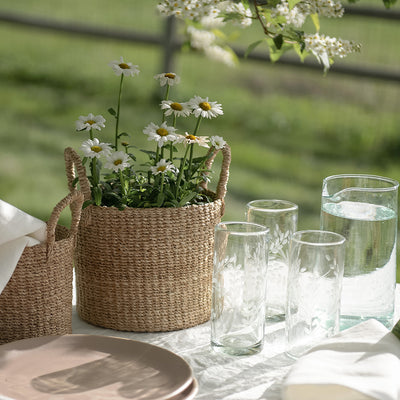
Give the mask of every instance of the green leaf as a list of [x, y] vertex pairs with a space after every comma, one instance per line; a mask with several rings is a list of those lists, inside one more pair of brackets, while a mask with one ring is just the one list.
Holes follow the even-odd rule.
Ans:
[[[212, 32], [216, 37], [221, 39], [225, 41], [226, 39], [226, 34], [222, 31], [219, 29], [213, 29]], [[237, 17], [233, 16], [232, 17], [228, 19], [237, 19]], [[224, 19], [225, 21], [225, 18]]]
[[157, 197], [157, 207], [161, 207], [163, 204], [165, 197], [164, 193], [159, 193]]
[[130, 153], [128, 153], [128, 156], [134, 161], [136, 161], [136, 158], [134, 154]]
[[288, 0], [289, 10], [293, 9], [294, 6], [301, 1], [303, 0]]
[[92, 194], [94, 203], [98, 206], [102, 205], [101, 204], [102, 198], [102, 192], [100, 188], [98, 187], [93, 187], [92, 190]]
[[283, 38], [282, 34], [278, 34], [280, 35], [275, 36], [273, 39], [275, 45], [278, 50], [280, 50], [282, 48], [283, 42]]
[[125, 136], [129, 137], [129, 134], [125, 132], [121, 132], [123, 133], [118, 134], [118, 138], [122, 138], [120, 137]]
[[87, 200], [83, 203], [82, 208], [83, 209], [87, 207], [92, 204], [93, 204], [93, 201], [91, 200]]
[[117, 115], [116, 111], [112, 108], [109, 108], [108, 111], [111, 115], [116, 116]]
[[277, 48], [273, 39], [267, 39], [267, 40], [269, 47], [269, 55], [272, 62], [277, 62], [283, 53], [283, 49], [277, 49]]
[[400, 319], [395, 325], [392, 330], [392, 332], [400, 341]]
[[304, 42], [301, 43], [296, 43], [293, 45], [293, 49], [294, 49], [296, 53], [299, 57], [302, 63], [303, 62], [304, 62], [305, 57], [309, 54], [305, 51], [304, 52], [305, 44]]
[[154, 151], [152, 151], [141, 149], [140, 151], [147, 154], [153, 158], [157, 155], [156, 154]]
[[383, 2], [386, 8], [389, 8], [397, 2], [397, 0], [383, 0]]
[[72, 187], [76, 187], [79, 181], [79, 177], [75, 177], [72, 182]]
[[181, 207], [185, 205], [186, 203], [190, 202], [193, 198], [197, 196], [197, 193], [195, 192], [190, 192], [179, 201], [178, 206]]
[[252, 43], [252, 44], [249, 45], [245, 52], [244, 57], [245, 58], [247, 58], [250, 53], [259, 45], [264, 42], [265, 42], [265, 39], [263, 39]]
[[313, 14], [311, 14], [311, 18], [315, 27], [318, 33], [320, 29], [320, 27], [319, 18], [317, 13]]
[[164, 205], [168, 207], [175, 207], [175, 208], [179, 206], [177, 201], [175, 200], [170, 200], [172, 201], [165, 202], [165, 204]]

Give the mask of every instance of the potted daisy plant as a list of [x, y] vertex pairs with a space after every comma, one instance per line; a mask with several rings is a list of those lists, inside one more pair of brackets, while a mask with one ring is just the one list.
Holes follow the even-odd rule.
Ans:
[[[119, 79], [117, 107], [107, 109], [115, 123], [111, 141], [103, 139], [107, 121], [103, 116], [92, 113], [79, 117], [76, 123], [76, 130], [89, 136], [83, 142], [80, 149], [81, 156], [70, 147], [64, 151], [69, 188], [75, 188], [78, 184], [85, 197], [76, 250], [77, 310], [82, 319], [97, 325], [120, 330], [137, 331], [164, 331], [187, 328], [207, 321], [210, 315], [213, 235], [215, 226], [223, 215], [230, 160], [230, 148], [221, 136], [199, 136], [201, 120], [223, 116], [222, 104], [197, 95], [187, 101], [179, 101], [171, 97], [171, 88], [180, 83], [180, 77], [171, 71], [153, 76], [165, 90], [165, 95], [160, 104], [160, 121], [149, 122], [142, 130], [150, 145], [150, 149], [140, 150], [149, 160], [139, 163], [135, 146], [129, 145], [128, 134], [120, 130], [121, 112], [121, 95], [125, 78], [139, 75], [139, 67], [121, 59], [111, 62], [110, 66]], [[220, 151], [224, 157], [215, 193], [207, 188], [214, 158]], [[180, 133], [177, 123], [180, 118], [193, 118], [193, 130]]]

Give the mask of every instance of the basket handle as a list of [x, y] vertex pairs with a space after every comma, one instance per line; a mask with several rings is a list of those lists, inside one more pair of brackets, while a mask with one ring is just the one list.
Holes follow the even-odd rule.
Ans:
[[86, 174], [86, 171], [82, 163], [80, 156], [71, 147], [67, 147], [64, 152], [65, 165], [67, 178], [68, 182], [68, 187], [71, 193], [75, 190], [73, 183], [76, 176], [75, 173], [75, 168], [79, 178], [80, 190], [84, 196], [84, 200], [86, 201], [91, 199], [91, 193], [90, 184]]
[[74, 238], [77, 233], [84, 197], [82, 193], [78, 191], [73, 190], [55, 206], [53, 210], [49, 220], [47, 224], [47, 258], [48, 260], [54, 247], [55, 241], [55, 232], [58, 221], [61, 213], [66, 207], [70, 205], [72, 217], [71, 221], [70, 232], [69, 236]]
[[[225, 146], [221, 149], [214, 149], [211, 155], [205, 163], [205, 167], [208, 171], [211, 167], [217, 154], [221, 151], [223, 157], [219, 179], [216, 190], [216, 198], [223, 200], [225, 197], [227, 190], [227, 184], [229, 176], [229, 169], [231, 161], [231, 150], [229, 145], [225, 143]], [[203, 181], [200, 185], [203, 189], [207, 189], [207, 181]]]

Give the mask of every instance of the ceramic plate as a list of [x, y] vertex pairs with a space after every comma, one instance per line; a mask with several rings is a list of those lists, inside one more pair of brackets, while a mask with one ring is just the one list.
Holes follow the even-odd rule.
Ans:
[[193, 400], [198, 391], [198, 384], [196, 380], [197, 379], [193, 379], [192, 383], [182, 392], [168, 400]]
[[192, 398], [191, 393], [197, 393], [197, 383], [193, 378], [191, 367], [182, 358], [167, 350], [147, 343], [126, 339], [93, 335], [67, 335], [63, 336], [50, 336], [17, 341], [0, 346], [0, 394], [20, 400], [62, 399], [97, 400], [129, 399], [142, 400], [184, 400]]

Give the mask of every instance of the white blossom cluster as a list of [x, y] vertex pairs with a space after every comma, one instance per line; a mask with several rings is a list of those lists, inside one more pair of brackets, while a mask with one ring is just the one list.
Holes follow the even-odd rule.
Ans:
[[187, 30], [189, 37], [191, 46], [197, 50], [202, 51], [211, 59], [221, 62], [229, 66], [234, 66], [236, 62], [236, 58], [232, 52], [223, 47], [218, 44], [218, 38], [211, 30], [225, 25], [222, 15], [231, 14], [235, 14], [235, 19], [231, 22], [242, 27], [248, 27], [252, 22], [252, 13], [250, 9], [246, 9], [242, 3], [234, 3], [233, 1], [207, 0], [163, 0], [157, 7], [161, 14], [167, 16], [173, 15], [179, 18], [196, 21], [200, 22], [203, 29], [199, 29], [189, 26]]
[[354, 42], [327, 36], [322, 34], [314, 33], [316, 34], [305, 34], [304, 37], [305, 46], [305, 50], [313, 53], [316, 58], [321, 62], [322, 62], [325, 68], [329, 68], [329, 59], [336, 57], [343, 58], [349, 54], [360, 50], [360, 45], [354, 43]]
[[248, 8], [246, 9], [242, 3], [235, 3], [231, 1], [225, 1], [220, 4], [219, 9], [223, 12], [227, 14], [234, 14], [238, 16], [238, 21], [233, 20], [232, 22], [237, 25], [244, 27], [249, 27], [252, 23], [252, 11]]
[[[235, 54], [226, 47], [220, 46], [221, 38], [216, 36], [215, 29], [229, 23], [243, 27], [248, 27], [255, 17], [250, 9], [241, 2], [230, 0], [164, 0], [159, 3], [158, 8], [162, 15], [174, 15], [180, 18], [200, 22], [202, 28], [200, 29], [190, 26], [187, 30], [192, 47], [203, 52], [210, 58], [221, 61], [227, 65], [232, 66], [237, 62]], [[272, 26], [271, 32], [276, 34], [281, 29], [283, 33], [287, 25], [300, 29], [304, 24], [308, 16], [313, 15], [330, 18], [341, 18], [345, 12], [340, 0], [301, 0], [292, 7], [289, 6], [289, 0], [280, 0], [276, 6], [265, 13], [260, 12], [264, 28]], [[315, 34], [306, 34], [304, 38], [307, 51], [312, 53], [327, 69], [335, 56], [342, 58], [351, 53], [359, 50], [359, 46], [350, 41], [333, 38], [317, 33]], [[223, 19], [231, 13], [233, 18]]]
[[212, 27], [224, 25], [223, 19], [220, 13], [227, 14], [234, 14], [238, 18], [231, 22], [244, 27], [251, 25], [252, 21], [252, 13], [250, 9], [246, 8], [241, 2], [237, 3], [230, 0], [226, 1], [216, 0], [164, 0], [158, 4], [157, 8], [162, 15], [169, 16], [173, 15], [180, 18], [197, 21], [201, 21], [202, 25]]
[[299, 9], [299, 11], [307, 15], [316, 14], [320, 16], [331, 18], [338, 18], [342, 17], [344, 13], [344, 9], [340, 1], [326, 0], [303, 0], [295, 6]]
[[162, 15], [169, 16], [173, 15], [180, 18], [198, 21], [204, 17], [208, 17], [220, 13], [216, 6], [221, 2], [218, 0], [164, 0], [158, 4], [157, 8]]
[[281, 3], [271, 10], [271, 17], [274, 18], [281, 16], [285, 17], [286, 23], [294, 26], [297, 28], [299, 28], [304, 24], [307, 14], [301, 12], [299, 8], [296, 6], [290, 9], [287, 1], [282, 0]]
[[197, 29], [190, 25], [187, 30], [188, 34], [189, 34], [191, 46], [197, 50], [203, 51], [207, 57], [214, 60], [222, 62], [229, 66], [235, 66], [235, 60], [232, 52], [229, 51], [216, 44], [217, 39], [214, 33], [207, 30]]
[[276, 7], [271, 10], [271, 17], [275, 18], [279, 16], [285, 17], [286, 23], [292, 25], [297, 28], [300, 28], [304, 23], [307, 16], [313, 14], [317, 14], [320, 16], [331, 18], [338, 18], [342, 17], [344, 13], [344, 9], [340, 1], [326, 0], [304, 0], [298, 3], [291, 10], [287, 0], [282, 0]]

